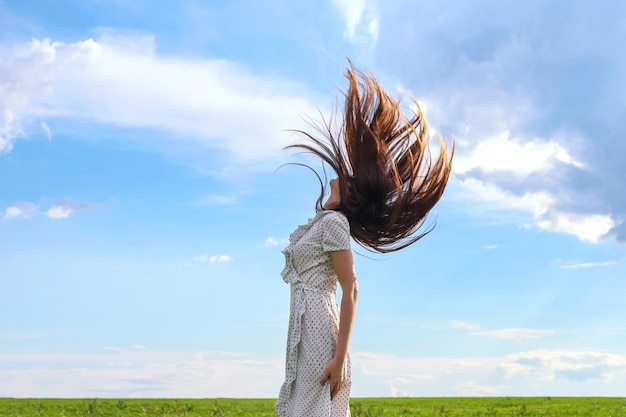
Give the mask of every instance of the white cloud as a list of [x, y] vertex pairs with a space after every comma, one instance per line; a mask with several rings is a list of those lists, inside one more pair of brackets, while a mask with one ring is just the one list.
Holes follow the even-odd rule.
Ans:
[[200, 255], [196, 256], [193, 256], [193, 260], [199, 262], [206, 262], [209, 260], [209, 256], [207, 255]]
[[333, 3], [343, 16], [345, 20], [345, 26], [344, 37], [353, 42], [360, 43], [364, 43], [368, 45], [372, 45], [376, 43], [378, 39], [380, 27], [379, 19], [376, 7], [371, 1], [365, 0], [333, 0]]
[[66, 206], [62, 206], [58, 205], [60, 206], [54, 206], [48, 209], [46, 213], [46, 215], [50, 218], [55, 219], [59, 219], [68, 218], [73, 212], [72, 208]]
[[23, 214], [23, 212], [19, 207], [13, 206], [6, 208], [4, 218], [7, 219], [21, 217]]
[[228, 255], [214, 255], [209, 258], [209, 262], [214, 263], [221, 263], [230, 262], [232, 261], [232, 257]]
[[[13, 142], [16, 137], [23, 135], [23, 131], [16, 120], [15, 115], [12, 109], [6, 108], [6, 104], [2, 103], [3, 99], [0, 103], [0, 110], [3, 110], [3, 116], [0, 122], [0, 153], [11, 151], [13, 146]], [[6, 88], [0, 84], [0, 93], [6, 94]], [[8, 94], [4, 100], [9, 100]], [[0, 101], [2, 97], [2, 94], [0, 94]]]
[[409, 385], [412, 381], [408, 379], [404, 378], [394, 378], [383, 381], [389, 385], [389, 391], [388, 395], [392, 397], [405, 397], [412, 396], [414, 392], [400, 388], [400, 386]]
[[554, 199], [548, 192], [526, 192], [521, 195], [516, 195], [506, 190], [502, 189], [493, 183], [474, 178], [466, 178], [459, 181], [460, 187], [452, 198], [456, 201], [465, 201], [474, 214], [487, 217], [501, 216], [507, 212], [522, 212], [531, 213], [534, 217], [538, 217], [544, 214], [554, 203]]
[[[168, 139], [191, 149], [211, 148], [224, 150], [238, 161], [260, 161], [278, 155], [289, 138], [283, 129], [304, 127], [301, 114], [314, 114], [315, 108], [309, 100], [313, 95], [305, 86], [277, 78], [257, 76], [238, 64], [223, 60], [187, 59], [157, 55], [154, 39], [149, 36], [123, 37], [110, 33], [97, 40], [90, 39], [72, 43], [66, 43], [35, 39], [26, 44], [15, 45], [1, 50], [0, 72], [7, 75], [0, 79], [0, 108], [4, 116], [0, 124], [0, 151], [9, 152], [14, 142], [34, 120], [58, 118], [100, 123], [112, 126], [155, 129], [172, 134]], [[167, 148], [164, 143], [155, 143], [153, 138], [146, 146]]]
[[538, 219], [538, 226], [543, 229], [560, 232], [564, 232], [576, 235], [580, 240], [595, 243], [599, 242], [616, 224], [614, 220], [608, 215], [572, 213], [560, 212], [557, 211], [553, 213], [547, 213]]
[[513, 140], [508, 131], [502, 131], [491, 137], [480, 140], [469, 152], [464, 152], [461, 144], [455, 157], [453, 168], [454, 172], [462, 174], [477, 168], [485, 173], [502, 172], [512, 173], [516, 178], [523, 178], [537, 172], [545, 172], [553, 168], [556, 162], [561, 162], [582, 168], [583, 164], [575, 160], [563, 146], [554, 141]]
[[16, 202], [15, 205], [7, 207], [4, 214], [3, 219], [25, 218], [29, 218], [36, 214], [38, 207], [34, 204], [30, 202]]
[[547, 380], [564, 379], [576, 381], [583, 381], [591, 379], [598, 379], [608, 383], [615, 372], [626, 369], [626, 357], [614, 354], [595, 352], [563, 351], [552, 350], [537, 350], [508, 355], [505, 362], [498, 366], [508, 378], [530, 376]]
[[[567, 233], [577, 236], [580, 240], [595, 243], [605, 236], [616, 224], [610, 216], [597, 214], [571, 213], [559, 208], [560, 198], [551, 191], [526, 192], [522, 194], [508, 191], [512, 183], [518, 183], [517, 187], [523, 189], [522, 181], [533, 175], [540, 175], [550, 181], [554, 176], [553, 172], [559, 163], [583, 169], [585, 164], [578, 161], [561, 145], [555, 141], [543, 141], [513, 140], [507, 131], [492, 137], [481, 140], [469, 151], [463, 152], [463, 144], [459, 148], [454, 163], [454, 171], [460, 178], [460, 182], [467, 192], [463, 193], [465, 198], [487, 202], [496, 205], [490, 210], [519, 210], [532, 213], [535, 225], [544, 230]], [[508, 174], [514, 179], [502, 183]]]

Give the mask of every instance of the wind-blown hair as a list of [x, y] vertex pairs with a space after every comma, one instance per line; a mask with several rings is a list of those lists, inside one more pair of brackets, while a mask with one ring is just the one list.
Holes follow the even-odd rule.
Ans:
[[[395, 100], [387, 93], [372, 74], [359, 71], [351, 63], [345, 74], [349, 82], [345, 97], [343, 116], [334, 132], [332, 124], [324, 120], [318, 125], [313, 125], [323, 137], [319, 138], [305, 131], [294, 130], [305, 136], [305, 142], [291, 145], [286, 148], [303, 150], [318, 156], [334, 170], [337, 175], [340, 193], [340, 204], [338, 208], [348, 218], [351, 235], [358, 244], [382, 253], [395, 251], [408, 246], [432, 231], [434, 223], [424, 229], [424, 223], [429, 212], [442, 196], [450, 174], [454, 147], [450, 152], [439, 134], [439, 155], [434, 162], [430, 150], [428, 127], [418, 103], [413, 99], [414, 105], [408, 118], [402, 110], [399, 98]], [[326, 188], [322, 182], [322, 189], [316, 204], [316, 210], [321, 210]]]

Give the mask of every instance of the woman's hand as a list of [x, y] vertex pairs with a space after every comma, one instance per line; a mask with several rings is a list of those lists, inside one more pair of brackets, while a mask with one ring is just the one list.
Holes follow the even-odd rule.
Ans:
[[339, 391], [344, 380], [344, 362], [339, 359], [335, 357], [328, 363], [326, 367], [320, 383], [323, 386], [329, 379], [330, 387], [330, 395], [331, 401]]

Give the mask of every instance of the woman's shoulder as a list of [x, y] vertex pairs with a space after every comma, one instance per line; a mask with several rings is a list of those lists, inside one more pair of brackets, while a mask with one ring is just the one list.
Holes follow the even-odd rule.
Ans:
[[324, 211], [320, 220], [319, 234], [321, 241], [321, 245], [324, 252], [346, 250], [350, 250], [350, 228], [348, 219], [341, 211]]
[[349, 223], [347, 218], [344, 213], [338, 210], [324, 210], [320, 212], [321, 219], [320, 217], [320, 222], [323, 226], [332, 227], [336, 227], [349, 228]]

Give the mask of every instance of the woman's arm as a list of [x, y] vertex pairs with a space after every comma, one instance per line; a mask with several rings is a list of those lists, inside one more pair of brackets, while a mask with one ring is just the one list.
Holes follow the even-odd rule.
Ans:
[[358, 287], [351, 250], [343, 250], [330, 252], [332, 262], [342, 290], [340, 317], [338, 339], [335, 354], [332, 360], [328, 363], [321, 381], [322, 386], [330, 378], [331, 400], [336, 394], [340, 388], [344, 378], [343, 370], [356, 313], [356, 309], [358, 296]]

